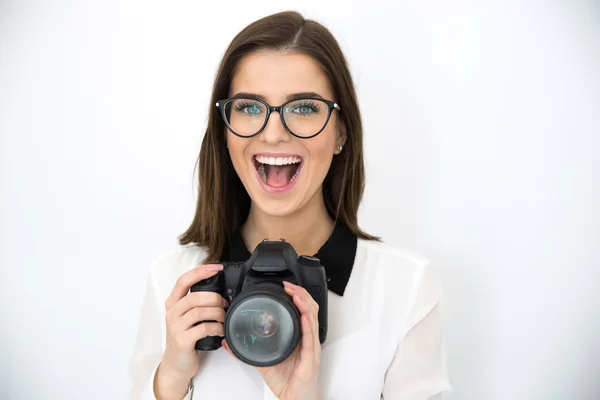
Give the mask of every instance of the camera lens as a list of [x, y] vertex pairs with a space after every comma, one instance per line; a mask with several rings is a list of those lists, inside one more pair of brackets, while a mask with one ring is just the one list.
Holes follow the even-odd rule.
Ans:
[[225, 323], [225, 334], [228, 344], [235, 355], [246, 363], [257, 366], [266, 366], [278, 364], [287, 358], [297, 346], [300, 340], [300, 329], [299, 312], [282, 288], [273, 284], [257, 284], [246, 293], [242, 293], [232, 303], [228, 311]]
[[277, 331], [279, 323], [277, 317], [273, 314], [266, 310], [262, 310], [254, 313], [251, 324], [253, 332], [258, 336], [262, 338], [272, 337]]

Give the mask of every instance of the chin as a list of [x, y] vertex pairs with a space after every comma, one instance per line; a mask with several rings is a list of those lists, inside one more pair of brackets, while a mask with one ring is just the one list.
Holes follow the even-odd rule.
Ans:
[[299, 210], [302, 206], [302, 204], [298, 203], [296, 199], [279, 199], [265, 198], [264, 194], [257, 196], [253, 196], [253, 202], [256, 207], [261, 210], [261, 212], [269, 216], [274, 217], [286, 217], [292, 215]]

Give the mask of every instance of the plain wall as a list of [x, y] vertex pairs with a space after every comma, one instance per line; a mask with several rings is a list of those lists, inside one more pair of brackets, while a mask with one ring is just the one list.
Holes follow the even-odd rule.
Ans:
[[361, 226], [392, 244], [407, 247], [432, 259], [443, 280], [446, 297], [446, 333], [454, 400], [590, 400], [600, 398], [600, 160], [600, 11], [598, 2], [468, 1], [225, 1], [1, 1], [0, 5], [0, 399], [120, 399], [128, 392], [127, 362], [133, 347], [145, 281], [152, 260], [177, 246], [176, 238], [190, 223], [195, 207], [194, 165], [205, 127], [214, 73], [232, 36], [253, 20], [282, 9], [297, 9], [327, 25], [342, 44], [355, 79], [364, 120], [367, 186], [360, 218]]

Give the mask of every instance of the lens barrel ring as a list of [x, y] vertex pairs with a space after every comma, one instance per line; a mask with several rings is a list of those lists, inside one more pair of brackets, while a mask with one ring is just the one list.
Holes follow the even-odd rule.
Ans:
[[[285, 291], [281, 284], [271, 281], [265, 281], [252, 285], [250, 289], [245, 290], [238, 296], [234, 298], [229, 307], [224, 324], [225, 332], [225, 337], [233, 353], [242, 361], [250, 365], [261, 367], [276, 365], [288, 358], [296, 348], [300, 342], [301, 336], [300, 314], [289, 295]], [[238, 349], [234, 337], [232, 318], [237, 314], [236, 311], [239, 307], [243, 306], [246, 301], [261, 297], [266, 298], [275, 302], [282, 306], [287, 312], [291, 318], [292, 324], [292, 336], [291, 341], [275, 359], [265, 362], [255, 359], [250, 358]]]

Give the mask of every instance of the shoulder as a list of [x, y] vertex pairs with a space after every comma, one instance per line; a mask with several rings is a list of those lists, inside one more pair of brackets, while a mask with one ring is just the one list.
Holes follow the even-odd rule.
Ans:
[[400, 302], [410, 307], [416, 301], [424, 301], [425, 297], [435, 301], [441, 296], [441, 286], [437, 272], [429, 257], [406, 247], [395, 246], [382, 242], [359, 239], [357, 245], [357, 252], [354, 266], [365, 279], [377, 280], [378, 289], [386, 292], [385, 298], [392, 299], [394, 303]]
[[391, 274], [392, 276], [399, 275], [406, 277], [412, 277], [419, 278], [430, 264], [430, 259], [424, 255], [405, 247], [393, 246], [385, 242], [374, 241], [359, 239], [357, 245], [357, 252], [355, 264], [362, 264], [370, 269], [372, 273], [380, 273]]
[[372, 256], [382, 257], [386, 259], [392, 258], [393, 259], [416, 266], [423, 265], [429, 263], [429, 258], [419, 253], [405, 247], [393, 246], [384, 241], [376, 241], [372, 240], [358, 239], [357, 247], [361, 249]]
[[188, 245], [178, 246], [177, 248], [162, 252], [155, 258], [150, 268], [150, 278], [155, 289], [159, 297], [166, 299], [179, 277], [186, 272], [200, 265], [204, 259], [206, 255], [205, 249], [196, 245], [190, 244]]

